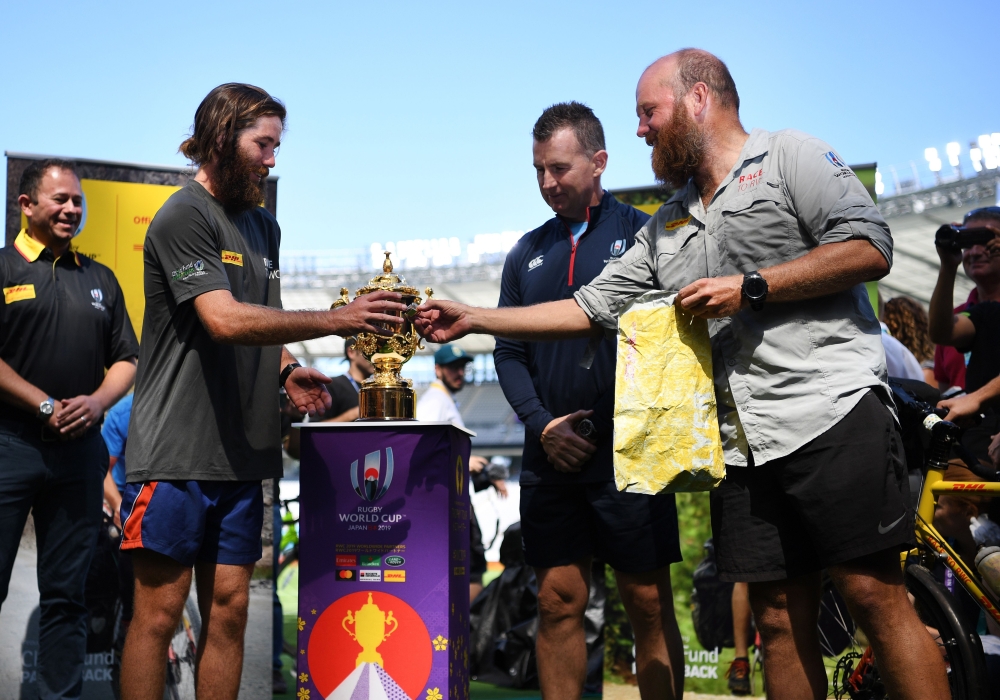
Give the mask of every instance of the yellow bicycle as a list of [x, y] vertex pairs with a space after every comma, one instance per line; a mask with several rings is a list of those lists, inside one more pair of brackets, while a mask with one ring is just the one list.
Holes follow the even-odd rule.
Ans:
[[[936, 640], [947, 665], [952, 698], [958, 700], [987, 700], [990, 694], [981, 639], [957, 612], [955, 598], [932, 574], [939, 564], [953, 572], [955, 583], [962, 587], [988, 616], [1000, 624], [1000, 600], [983, 582], [977, 570], [960, 556], [935, 527], [933, 520], [938, 496], [951, 493], [1000, 496], [998, 473], [962, 451], [959, 440], [963, 430], [954, 423], [942, 420], [933, 406], [918, 399], [899, 384], [893, 383], [893, 392], [902, 418], [907, 414], [918, 421], [929, 436], [929, 443], [925, 451], [925, 470], [920, 490], [915, 521], [916, 547], [902, 556], [906, 586], [919, 616]], [[857, 631], [853, 631], [852, 647], [838, 659], [833, 681], [834, 698], [857, 700], [880, 700], [887, 696], [878, 672], [877, 659]], [[985, 482], [961, 482], [945, 481], [944, 476], [952, 450], [958, 450], [968, 468]]]

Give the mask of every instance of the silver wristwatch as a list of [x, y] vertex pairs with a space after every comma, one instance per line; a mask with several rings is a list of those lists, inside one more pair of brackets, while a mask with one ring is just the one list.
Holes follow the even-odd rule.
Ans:
[[54, 413], [55, 402], [52, 397], [47, 397], [44, 401], [40, 403], [38, 410], [38, 418], [44, 422]]

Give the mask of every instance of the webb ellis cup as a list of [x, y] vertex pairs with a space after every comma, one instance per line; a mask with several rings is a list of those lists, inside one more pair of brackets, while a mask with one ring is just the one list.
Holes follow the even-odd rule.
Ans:
[[[424, 348], [412, 323], [410, 310], [414, 310], [422, 301], [418, 289], [407, 285], [401, 276], [394, 274], [389, 252], [385, 252], [386, 258], [383, 265], [383, 273], [371, 279], [369, 284], [357, 290], [356, 297], [378, 291], [393, 291], [402, 295], [401, 303], [410, 307], [406, 312], [384, 312], [404, 318], [403, 324], [397, 328], [387, 328], [393, 335], [381, 336], [369, 333], [358, 334], [355, 348], [365, 356], [375, 367], [375, 373], [363, 382], [359, 397], [359, 420], [415, 420], [416, 399], [411, 380], [400, 377], [400, 368], [419, 349]], [[341, 288], [341, 298], [334, 302], [331, 308], [336, 308], [350, 303], [349, 289]], [[432, 291], [428, 286], [425, 291], [428, 299]]]

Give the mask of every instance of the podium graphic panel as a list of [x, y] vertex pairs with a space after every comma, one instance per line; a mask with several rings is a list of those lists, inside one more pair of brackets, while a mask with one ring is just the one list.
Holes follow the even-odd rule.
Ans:
[[395, 422], [303, 425], [300, 476], [300, 520], [298, 697], [302, 700], [332, 699], [337, 700], [465, 700], [468, 696], [469, 523], [468, 464], [470, 449], [469, 435], [451, 425]]

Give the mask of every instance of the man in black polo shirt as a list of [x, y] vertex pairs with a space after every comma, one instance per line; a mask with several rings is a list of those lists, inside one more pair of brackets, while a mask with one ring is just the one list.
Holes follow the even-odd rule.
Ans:
[[[680, 697], [683, 686], [683, 649], [673, 609], [669, 564], [681, 560], [674, 496], [619, 493], [614, 485], [612, 461], [612, 420], [615, 379], [615, 345], [607, 339], [600, 341], [590, 370], [578, 366], [588, 349], [588, 338], [555, 342], [521, 342], [497, 338], [495, 354], [496, 371], [505, 396], [526, 426], [519, 506], [525, 559], [537, 573], [540, 620], [537, 645], [539, 678], [544, 698], [580, 698], [587, 666], [583, 615], [587, 605], [592, 556], [611, 565], [635, 633], [638, 680], [644, 697]], [[557, 215], [522, 238], [507, 256], [502, 277], [499, 307], [518, 307], [572, 298], [575, 292], [599, 275], [610, 259], [622, 257], [649, 216], [620, 202], [602, 188], [600, 180], [608, 159], [602, 126], [589, 107], [572, 101], [547, 108], [533, 129], [533, 158], [542, 197]], [[597, 428], [593, 439], [584, 439], [575, 430], [585, 417]]]
[[263, 512], [261, 480], [281, 477], [279, 386], [300, 413], [313, 415], [329, 409], [328, 377], [299, 365], [282, 344], [334, 334], [385, 333], [382, 326], [401, 322], [386, 312], [406, 310], [397, 293], [381, 292], [365, 295], [337, 310], [309, 312], [281, 310], [278, 249], [281, 232], [274, 217], [259, 204], [282, 136], [286, 112], [284, 106], [260, 88], [232, 82], [213, 89], [196, 110], [193, 134], [180, 149], [199, 168], [193, 180], [167, 200], [149, 227], [144, 249], [146, 303], [141, 354], [127, 448], [127, 485], [122, 500], [123, 550], [131, 550], [136, 581], [133, 616], [123, 653], [121, 689], [124, 700], [162, 698], [167, 649], [188, 595], [194, 567], [204, 623], [198, 645], [197, 697], [236, 698], [240, 684], [251, 572], [260, 555]]
[[10, 576], [28, 513], [33, 512], [37, 544], [37, 565], [40, 600], [38, 690], [40, 699], [80, 697], [87, 635], [87, 612], [84, 602], [85, 581], [101, 521], [104, 476], [109, 459], [99, 428], [105, 411], [126, 393], [134, 381], [137, 344], [118, 282], [110, 269], [69, 249], [81, 223], [83, 194], [71, 162], [53, 159], [31, 163], [21, 178], [18, 201], [28, 223], [11, 246], [0, 249], [0, 283], [5, 299], [0, 308], [0, 604], [6, 599]]

